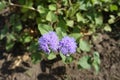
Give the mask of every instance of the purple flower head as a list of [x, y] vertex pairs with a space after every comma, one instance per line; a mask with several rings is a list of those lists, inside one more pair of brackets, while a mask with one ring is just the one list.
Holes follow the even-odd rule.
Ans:
[[75, 53], [76, 51], [77, 46], [74, 38], [72, 38], [67, 36], [63, 38], [59, 43], [59, 50], [62, 54], [67, 55], [69, 55]]
[[49, 54], [51, 50], [53, 51], [57, 51], [59, 42], [59, 40], [55, 32], [51, 31], [45, 34], [41, 37], [40, 37], [38, 41], [40, 49]]

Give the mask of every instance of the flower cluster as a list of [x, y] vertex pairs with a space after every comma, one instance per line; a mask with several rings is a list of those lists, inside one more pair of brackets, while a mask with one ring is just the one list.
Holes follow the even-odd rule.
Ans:
[[40, 49], [44, 51], [44, 52], [49, 54], [51, 51], [51, 50], [54, 51], [59, 51], [63, 54], [65, 55], [69, 55], [75, 53], [76, 51], [77, 45], [74, 38], [69, 37], [67, 36], [63, 38], [63, 39], [59, 41], [59, 40], [55, 32], [51, 31], [49, 32], [46, 34], [45, 34], [41, 37], [40, 37], [38, 41]]
[[59, 43], [59, 48], [60, 52], [64, 54], [65, 55], [67, 55], [72, 54], [76, 52], [76, 47], [77, 49], [76, 43], [74, 38], [71, 38], [67, 36], [63, 38]]
[[59, 50], [58, 49], [59, 40], [55, 32], [50, 31], [49, 33], [45, 34], [41, 37], [40, 37], [38, 41], [40, 49], [44, 51], [46, 53], [50, 53], [50, 50], [55, 51]]

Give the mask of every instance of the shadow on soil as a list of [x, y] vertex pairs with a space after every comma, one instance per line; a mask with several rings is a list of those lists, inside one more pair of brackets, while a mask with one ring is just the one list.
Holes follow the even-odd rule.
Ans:
[[56, 76], [57, 78], [59, 76], [61, 79], [62, 80], [65, 80], [63, 79], [62, 79], [62, 75], [64, 75], [66, 71], [65, 67], [63, 66], [59, 66], [61, 67], [58, 67], [54, 69], [50, 70], [50, 73], [43, 73], [39, 74], [37, 78], [39, 79], [37, 80], [57, 80]]
[[41, 61], [40, 65], [42, 73], [39, 74], [37, 78], [39, 79], [37, 80], [57, 80], [57, 78], [55, 77], [58, 77], [62, 79], [60, 80], [65, 80], [63, 79], [62, 78], [62, 77], [65, 73], [66, 75], [66, 70], [65, 66], [59, 66], [55, 68], [52, 68], [53, 64], [61, 60], [60, 56], [57, 56], [57, 58], [52, 60], [45, 60]]

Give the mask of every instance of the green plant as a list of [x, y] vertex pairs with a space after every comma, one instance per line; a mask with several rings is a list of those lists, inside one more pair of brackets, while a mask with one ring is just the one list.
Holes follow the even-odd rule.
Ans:
[[[88, 52], [90, 51], [92, 47], [90, 43], [91, 40], [86, 40], [86, 37], [92, 36], [96, 35], [98, 30], [103, 31], [103, 30], [107, 31], [111, 31], [110, 23], [111, 24], [113, 24], [118, 16], [120, 16], [120, 10], [119, 8], [120, 4], [120, 0], [19, 0], [15, 2], [12, 2], [12, 0], [3, 0], [1, 1], [0, 2], [0, 11], [4, 11], [5, 7], [10, 7], [8, 8], [13, 9], [13, 14], [11, 14], [9, 21], [9, 22], [4, 25], [3, 24], [3, 28], [0, 32], [0, 40], [6, 39], [6, 43], [5, 43], [7, 52], [8, 51], [10, 51], [16, 42], [19, 42], [23, 44], [26, 48], [26, 50], [31, 52], [32, 54], [32, 61], [35, 62], [42, 60], [46, 55], [43, 55], [38, 49], [38, 38], [46, 33], [50, 31], [55, 31], [59, 37], [60, 41], [64, 36], [69, 36], [75, 38], [78, 45], [78, 49], [77, 50], [79, 54], [82, 50], [84, 52]], [[90, 68], [92, 64], [96, 71], [98, 71], [99, 60], [98, 53], [93, 53], [93, 57], [85, 56], [84, 57], [80, 59], [79, 64], [81, 66], [86, 69], [86, 68]], [[71, 56], [67, 57], [63, 55], [60, 54], [62, 58], [63, 61], [68, 63], [73, 61], [73, 57]], [[48, 59], [52, 59], [56, 57], [52, 54], [48, 56]], [[89, 64], [86, 62], [90, 59], [91, 62], [92, 58], [95, 59]], [[14, 10], [18, 9], [16, 13]], [[96, 57], [95, 57], [97, 54], [97, 60]], [[86, 67], [83, 65], [87, 65]]]
[[93, 66], [97, 74], [99, 72], [100, 66], [99, 68], [100, 64], [100, 57], [98, 52], [94, 52], [93, 55], [93, 57], [88, 56], [84, 56], [81, 58], [80, 59], [78, 63], [78, 68], [89, 69]]

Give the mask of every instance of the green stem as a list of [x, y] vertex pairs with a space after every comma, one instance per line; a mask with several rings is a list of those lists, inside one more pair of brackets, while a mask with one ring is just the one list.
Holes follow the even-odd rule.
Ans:
[[71, 0], [67, 0], [69, 1], [69, 5], [72, 6], [72, 4]]
[[12, 6], [23, 8], [26, 8], [31, 10], [36, 11], [38, 12], [39, 11], [32, 7], [29, 7], [22, 5], [12, 3], [11, 0], [9, 0], [8, 3], [11, 7]]

